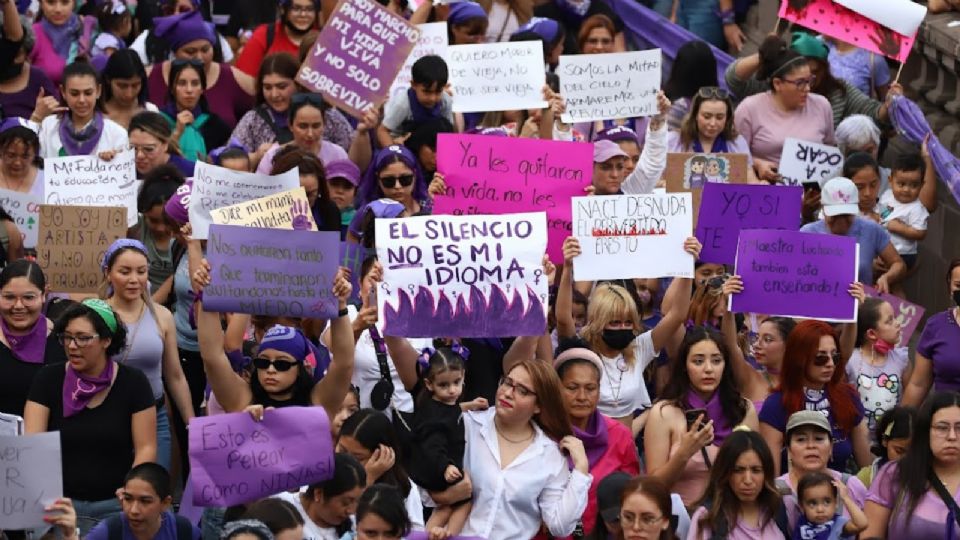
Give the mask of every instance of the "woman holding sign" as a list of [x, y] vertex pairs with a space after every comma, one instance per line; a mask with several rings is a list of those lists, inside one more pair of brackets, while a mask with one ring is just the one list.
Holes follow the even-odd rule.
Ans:
[[124, 350], [127, 338], [126, 328], [108, 304], [98, 299], [88, 299], [67, 309], [53, 328], [68, 357], [68, 363], [47, 365], [36, 375], [24, 412], [25, 430], [27, 434], [60, 431], [64, 495], [71, 498], [77, 511], [79, 526], [83, 535], [100, 520], [121, 511], [116, 491], [133, 465], [156, 460], [156, 408], [148, 378], [139, 370], [115, 363], [111, 358]]

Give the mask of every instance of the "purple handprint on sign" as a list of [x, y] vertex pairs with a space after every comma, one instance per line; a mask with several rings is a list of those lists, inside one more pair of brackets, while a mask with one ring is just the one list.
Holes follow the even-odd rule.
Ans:
[[312, 230], [312, 225], [309, 216], [309, 211], [310, 211], [308, 203], [304, 201], [295, 201], [291, 206], [291, 210], [292, 226], [294, 230]]

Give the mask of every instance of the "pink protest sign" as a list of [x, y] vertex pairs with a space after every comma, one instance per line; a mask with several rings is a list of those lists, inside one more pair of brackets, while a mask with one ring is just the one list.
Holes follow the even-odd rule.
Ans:
[[907, 36], [890, 29], [858, 13], [830, 0], [781, 0], [779, 17], [803, 26], [809, 29], [905, 63], [916, 38], [916, 34]]
[[924, 308], [893, 295], [879, 292], [874, 288], [869, 286], [864, 286], [864, 290], [868, 296], [881, 299], [889, 303], [893, 309], [894, 316], [901, 327], [901, 338], [898, 345], [902, 347], [908, 346], [910, 340], [921, 320], [925, 312]]
[[584, 190], [592, 181], [593, 153], [592, 144], [550, 141], [522, 138], [473, 135], [439, 134], [437, 149], [437, 169], [445, 177], [446, 193], [435, 198], [434, 213], [460, 215], [495, 215], [545, 211], [547, 216], [548, 246], [547, 252], [556, 264], [562, 263], [562, 242], [572, 232], [571, 197], [584, 195]]
[[288, 407], [267, 410], [261, 422], [254, 421], [251, 415], [245, 412], [194, 418], [189, 425], [189, 454], [194, 505], [204, 507], [223, 507], [243, 503], [329, 479], [333, 473], [333, 449], [328, 418], [323, 407]]
[[419, 38], [419, 30], [404, 19], [390, 12], [373, 0], [340, 0], [306, 58], [296, 80], [314, 91], [322, 94], [332, 103], [359, 119], [370, 106], [377, 106], [387, 98], [391, 85]]

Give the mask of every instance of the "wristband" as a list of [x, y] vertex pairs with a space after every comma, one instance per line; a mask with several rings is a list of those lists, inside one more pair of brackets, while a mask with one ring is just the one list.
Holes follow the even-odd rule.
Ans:
[[348, 315], [348, 308], [345, 307], [345, 308], [340, 309], [338, 313], [338, 317], [343, 317]]
[[736, 24], [735, 13], [734, 9], [722, 10], [722, 11], [718, 9], [715, 13], [720, 18], [722, 25], [732, 24]]

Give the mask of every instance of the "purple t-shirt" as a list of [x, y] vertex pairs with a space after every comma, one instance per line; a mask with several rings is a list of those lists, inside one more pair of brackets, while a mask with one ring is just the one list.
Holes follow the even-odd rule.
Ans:
[[[833, 448], [832, 458], [828, 464], [828, 468], [841, 471], [846, 470], [846, 464], [853, 454], [852, 442], [848, 436], [844, 436], [837, 425], [825, 392], [811, 389], [805, 389], [804, 402], [804, 409], [822, 412], [827, 418], [832, 428]], [[783, 402], [783, 393], [778, 391], [771, 394], [765, 401], [759, 414], [759, 422], [767, 424], [785, 434], [787, 421], [790, 415], [785, 408]], [[854, 401], [857, 408], [857, 414], [854, 425], [858, 425], [864, 417], [864, 411], [858, 395]], [[781, 468], [786, 472], [786, 440], [784, 446], [781, 459]]]
[[960, 391], [960, 327], [954, 317], [954, 309], [935, 314], [929, 318], [921, 334], [917, 348], [917, 352], [932, 362], [934, 389], [938, 391]]
[[0, 92], [0, 105], [2, 105], [5, 117], [16, 117], [29, 118], [33, 113], [40, 88], [43, 88], [45, 95], [59, 98], [59, 91], [43, 71], [34, 66], [30, 66], [27, 85], [21, 91], [9, 93]]
[[[169, 511], [165, 511], [162, 515], [161, 527], [152, 540], [178, 540], [175, 514]], [[96, 526], [85, 536], [85, 540], [108, 540], [109, 536], [108, 525], [108, 520], [103, 520]], [[121, 514], [119, 518], [122, 522], [122, 540], [136, 540], [125, 515]], [[201, 536], [200, 531], [196, 526], [192, 526], [192, 540], [199, 540]]]
[[[959, 538], [960, 532], [955, 520], [948, 517], [948, 508], [935, 490], [929, 489], [922, 497], [914, 510], [910, 511], [906, 501], [898, 506], [897, 501], [901, 491], [897, 478], [898, 462], [890, 462], [881, 468], [874, 479], [867, 496], [867, 501], [873, 502], [891, 511], [886, 537], [893, 539], [903, 538], [928, 539]], [[960, 504], [960, 494], [954, 492], [953, 498]]]
[[[891, 242], [889, 233], [880, 225], [873, 221], [857, 216], [846, 235], [856, 239], [859, 249], [858, 281], [867, 285], [874, 285], [872, 262]], [[802, 226], [800, 232], [823, 234], [831, 234], [827, 227], [825, 220], [822, 219]]]

